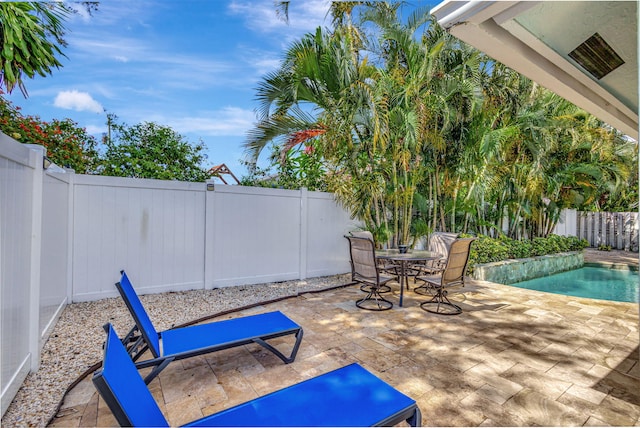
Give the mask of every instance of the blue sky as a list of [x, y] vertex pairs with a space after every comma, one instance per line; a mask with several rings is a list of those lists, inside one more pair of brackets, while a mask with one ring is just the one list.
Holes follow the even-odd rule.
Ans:
[[71, 118], [99, 140], [106, 129], [105, 110], [118, 116], [120, 122], [132, 125], [146, 121], [153, 121], [171, 127], [193, 143], [202, 140], [208, 148], [206, 167], [224, 163], [239, 177], [247, 173], [239, 161], [244, 155], [243, 142], [247, 131], [255, 121], [255, 89], [261, 77], [278, 67], [280, 60], [290, 43], [319, 26], [328, 26], [330, 22], [326, 15], [330, 2], [326, 0], [291, 1], [288, 25], [276, 16], [273, 0], [204, 0], [162, 1], [140, 0], [132, 1], [110, 0], [101, 3], [98, 11], [91, 16], [79, 13], [68, 20], [66, 58], [60, 58], [64, 66], [45, 78], [38, 77], [25, 83], [30, 97], [25, 99], [17, 88], [8, 98], [27, 115], [38, 115], [43, 120]]

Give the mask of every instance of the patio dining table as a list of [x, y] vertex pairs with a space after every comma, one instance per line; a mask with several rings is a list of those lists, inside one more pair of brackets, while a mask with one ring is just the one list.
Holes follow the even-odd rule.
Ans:
[[409, 250], [405, 253], [401, 253], [398, 249], [389, 249], [385, 250], [376, 250], [376, 259], [389, 260], [395, 262], [400, 266], [400, 291], [399, 306], [403, 307], [403, 291], [406, 285], [408, 289], [408, 271], [407, 266], [409, 263], [422, 262], [440, 259], [442, 255], [435, 252], [423, 250]]

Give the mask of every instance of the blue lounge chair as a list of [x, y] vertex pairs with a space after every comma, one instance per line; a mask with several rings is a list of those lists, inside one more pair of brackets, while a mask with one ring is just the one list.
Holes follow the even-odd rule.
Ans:
[[[414, 400], [401, 393], [357, 364], [352, 364], [344, 367], [186, 424], [185, 426], [270, 426], [392, 426], [406, 420], [411, 426], [419, 426], [421, 422], [421, 413]], [[102, 369], [95, 373], [92, 380], [96, 388], [121, 426], [143, 426], [166, 427], [168, 423], [111, 325], [107, 324], [104, 328], [107, 332]]]
[[[303, 328], [279, 311], [248, 316], [203, 324], [171, 329], [158, 333], [152, 323], [139, 298], [125, 272], [121, 271], [121, 280], [115, 285], [135, 321], [135, 327], [121, 340], [138, 368], [155, 367], [144, 380], [148, 385], [170, 362], [199, 355], [252, 343], [259, 344], [273, 353], [287, 364], [294, 361], [303, 336]], [[295, 335], [296, 341], [289, 357], [265, 341], [288, 335]], [[137, 361], [148, 348], [154, 358], [142, 361]]]

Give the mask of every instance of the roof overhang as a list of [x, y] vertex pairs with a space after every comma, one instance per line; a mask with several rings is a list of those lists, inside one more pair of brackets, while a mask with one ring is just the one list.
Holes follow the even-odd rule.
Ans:
[[[446, 0], [431, 11], [439, 23], [453, 35], [568, 100], [634, 139], [638, 140], [639, 129], [638, 112], [638, 61], [637, 2], [633, 1], [454, 1]], [[599, 79], [592, 75], [568, 54], [595, 33], [599, 34], [622, 59], [623, 64]]]

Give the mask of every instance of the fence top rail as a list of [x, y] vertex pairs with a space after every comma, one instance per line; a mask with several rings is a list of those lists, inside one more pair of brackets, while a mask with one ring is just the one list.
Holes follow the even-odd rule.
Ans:
[[35, 169], [37, 165], [38, 157], [35, 149], [23, 144], [16, 142], [15, 140], [0, 132], [0, 157], [4, 158], [30, 168]]
[[195, 191], [206, 192], [206, 184], [203, 182], [191, 182], [148, 179], [121, 177], [116, 177], [92, 175], [75, 174], [74, 179], [76, 185], [93, 186], [106, 186], [119, 187], [174, 190]]
[[335, 196], [331, 193], [319, 191], [310, 191], [304, 188], [292, 190], [287, 189], [247, 186], [230, 185], [208, 182], [208, 186], [213, 184], [213, 191], [218, 193], [239, 194], [251, 195], [274, 196], [297, 198], [302, 194], [311, 199], [319, 199], [334, 200]]
[[216, 193], [241, 194], [250, 195], [273, 196], [299, 198], [301, 194], [301, 190], [294, 190], [274, 188], [246, 186], [227, 185], [216, 183], [208, 182], [209, 185], [214, 184], [213, 189]]
[[56, 180], [60, 181], [67, 184], [70, 183], [71, 178], [69, 173], [52, 171], [45, 170], [46, 177]]

